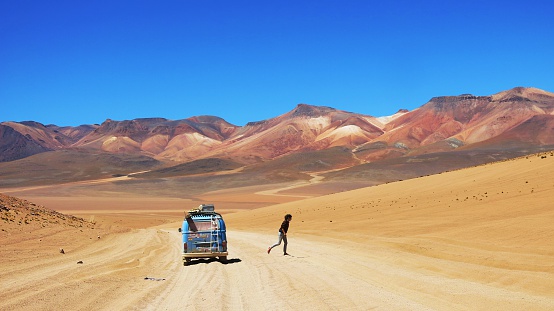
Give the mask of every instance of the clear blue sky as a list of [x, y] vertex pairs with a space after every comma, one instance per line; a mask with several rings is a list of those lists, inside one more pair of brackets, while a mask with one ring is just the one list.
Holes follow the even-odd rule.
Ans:
[[376, 116], [391, 115], [401, 108], [412, 109], [419, 107], [435, 96], [464, 94], [489, 95], [518, 86], [532, 86], [554, 92], [554, 5], [552, 1], [369, 1], [301, 1], [220, 1], [216, 0], [136, 1], [101, 0], [81, 1], [0, 0], [0, 121], [18, 121], [31, 120], [60, 126], [101, 123], [106, 119], [123, 120], [147, 117], [161, 117], [175, 120], [200, 115], [216, 115], [236, 125], [271, 118], [290, 111], [299, 103], [324, 106]]

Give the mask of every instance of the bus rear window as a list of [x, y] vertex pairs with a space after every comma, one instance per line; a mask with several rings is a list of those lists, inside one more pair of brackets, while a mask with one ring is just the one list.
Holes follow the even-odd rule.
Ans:
[[218, 229], [218, 223], [217, 221], [203, 220], [197, 220], [189, 221], [187, 218], [187, 221], [189, 224], [190, 231], [196, 232], [197, 231], [207, 231], [214, 230]]

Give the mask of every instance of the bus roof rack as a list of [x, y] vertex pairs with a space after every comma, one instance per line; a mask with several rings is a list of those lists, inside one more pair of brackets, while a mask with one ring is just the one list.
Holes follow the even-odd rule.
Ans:
[[193, 215], [199, 215], [206, 214], [204, 215], [212, 214], [212, 215], [216, 214], [219, 215], [213, 210], [215, 209], [214, 204], [200, 204], [198, 208], [192, 209], [187, 212], [186, 210], [185, 214], [185, 218], [189, 218]]

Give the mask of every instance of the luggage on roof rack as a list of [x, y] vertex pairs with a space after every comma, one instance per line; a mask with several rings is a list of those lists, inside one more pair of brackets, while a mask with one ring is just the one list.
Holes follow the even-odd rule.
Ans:
[[189, 217], [196, 214], [207, 213], [215, 213], [215, 208], [213, 204], [201, 204], [198, 208], [192, 209], [187, 212], [185, 212], [185, 218]]

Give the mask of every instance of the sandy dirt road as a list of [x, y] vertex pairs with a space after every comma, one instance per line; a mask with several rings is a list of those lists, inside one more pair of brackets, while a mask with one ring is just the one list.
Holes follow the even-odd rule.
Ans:
[[2, 310], [52, 310], [56, 309], [75, 310], [211, 310], [302, 310], [314, 308], [321, 310], [365, 310], [380, 306], [386, 306], [398, 310], [426, 309], [417, 303], [384, 289], [379, 282], [374, 282], [357, 272], [339, 256], [323, 256], [332, 250], [327, 246], [319, 245], [300, 239], [294, 242], [296, 251], [292, 256], [284, 256], [277, 247], [269, 256], [265, 250], [274, 237], [261, 234], [236, 231], [229, 232], [230, 248], [229, 263], [223, 264], [214, 260], [194, 260], [191, 265], [184, 267], [180, 259], [179, 236], [178, 231], [166, 226], [162, 228], [137, 229], [127, 233], [111, 235], [74, 249], [66, 249], [66, 254], [59, 254], [45, 258], [35, 258], [30, 251], [25, 259], [20, 253], [12, 260], [5, 255], [6, 264], [0, 275], [0, 298]]
[[[498, 310], [550, 310], [554, 307], [553, 300], [496, 286], [454, 276], [439, 263], [433, 272], [427, 259], [392, 248], [384, 240], [361, 244], [342, 240], [336, 244], [332, 241], [300, 234], [289, 236], [289, 251], [293, 256], [283, 256], [279, 246], [268, 255], [266, 250], [276, 237], [268, 234], [240, 231], [228, 231], [230, 247], [229, 263], [223, 264], [214, 260], [198, 260], [185, 267], [180, 260], [180, 236], [176, 229], [178, 224], [166, 225], [109, 235], [66, 250], [66, 254], [59, 254], [38, 258], [31, 253], [4, 256], [4, 268], [0, 275], [0, 298], [2, 310], [260, 310], [465, 310], [489, 310], [492, 305]], [[5, 246], [3, 254], [30, 248], [19, 243]]]

